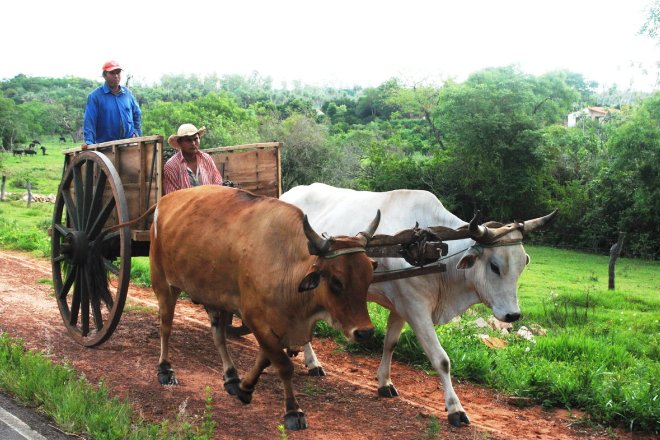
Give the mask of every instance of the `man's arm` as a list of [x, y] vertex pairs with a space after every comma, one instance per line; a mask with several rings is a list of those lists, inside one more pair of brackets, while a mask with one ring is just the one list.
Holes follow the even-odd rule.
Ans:
[[134, 96], [131, 93], [131, 98], [134, 130], [133, 135], [136, 136], [142, 136], [141, 123], [141, 110]]
[[88, 145], [96, 143], [96, 127], [98, 112], [98, 104], [91, 94], [88, 96], [85, 110], [84, 114], [83, 131], [84, 141], [84, 145]]

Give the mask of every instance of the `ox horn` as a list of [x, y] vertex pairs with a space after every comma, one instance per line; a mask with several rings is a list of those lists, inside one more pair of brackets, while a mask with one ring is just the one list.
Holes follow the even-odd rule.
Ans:
[[331, 239], [326, 239], [322, 237], [317, 233], [314, 230], [309, 223], [307, 216], [308, 215], [304, 215], [303, 226], [304, 232], [308, 240], [308, 248], [311, 255], [322, 255], [326, 253], [330, 249], [331, 243]]
[[367, 230], [358, 233], [358, 236], [361, 236], [363, 244], [365, 246], [373, 236], [379, 225], [381, 217], [381, 212], [379, 208], [375, 217], [369, 225]]
[[487, 227], [479, 224], [481, 214], [479, 210], [477, 210], [474, 215], [469, 224], [469, 229], [470, 237], [479, 242], [486, 242], [494, 238], [494, 233]]
[[549, 214], [545, 216], [523, 222], [523, 233], [525, 234], [531, 232], [535, 230], [543, 227], [550, 223], [556, 216], [558, 212], [558, 209], [556, 209]]

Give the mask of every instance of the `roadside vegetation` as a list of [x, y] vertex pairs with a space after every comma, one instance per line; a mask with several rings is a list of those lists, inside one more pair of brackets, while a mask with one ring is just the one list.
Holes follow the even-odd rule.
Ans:
[[52, 418], [65, 433], [84, 433], [96, 440], [105, 440], [128, 439], [132, 440], [177, 439], [209, 440], [213, 438], [215, 427], [210, 415], [211, 407], [211, 392], [207, 388], [207, 406], [203, 422], [194, 426], [185, 418], [153, 424], [140, 419], [133, 411], [127, 401], [123, 401], [111, 396], [103, 383], [93, 386], [79, 376], [71, 366], [55, 364], [47, 357], [47, 353], [36, 353], [26, 350], [20, 340], [13, 339], [5, 333], [0, 333], [0, 387], [23, 404], [36, 407]]

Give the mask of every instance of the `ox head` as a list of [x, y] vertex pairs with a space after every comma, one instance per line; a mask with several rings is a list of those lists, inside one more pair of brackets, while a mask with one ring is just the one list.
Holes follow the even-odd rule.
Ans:
[[301, 292], [316, 289], [316, 297], [327, 313], [328, 322], [343, 331], [346, 337], [353, 341], [364, 342], [374, 333], [367, 309], [367, 291], [372, 281], [376, 262], [366, 255], [366, 246], [376, 230], [380, 221], [380, 210], [366, 230], [353, 237], [341, 236], [323, 237], [316, 233], [310, 225], [306, 215], [303, 221], [303, 228], [308, 241], [309, 253], [318, 257], [297, 289]]
[[477, 214], [471, 221], [468, 230], [468, 235], [476, 242], [467, 249], [457, 264], [457, 269], [466, 269], [471, 268], [470, 274], [465, 277], [469, 278], [481, 301], [492, 309], [494, 316], [501, 321], [512, 322], [520, 319], [520, 311], [517, 298], [517, 281], [524, 268], [530, 260], [522, 245], [523, 236], [548, 224], [556, 217], [557, 209], [551, 213], [545, 216], [523, 222], [515, 222], [504, 225], [494, 222], [489, 222], [482, 225], [477, 224]]

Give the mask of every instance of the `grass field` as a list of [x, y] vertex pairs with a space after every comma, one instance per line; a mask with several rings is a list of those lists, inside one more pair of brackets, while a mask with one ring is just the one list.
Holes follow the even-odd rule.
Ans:
[[[621, 258], [617, 262], [616, 290], [608, 290], [608, 257], [538, 246], [526, 246], [532, 261], [519, 280], [519, 296], [523, 317], [507, 335], [477, 327], [474, 322], [477, 317], [490, 317], [490, 311], [484, 306], [471, 307], [459, 320], [437, 328], [437, 334], [452, 360], [452, 376], [484, 384], [513, 395], [526, 397], [550, 407], [578, 408], [588, 412], [593, 422], [608, 426], [623, 425], [632, 430], [660, 433], [660, 266], [659, 262]], [[48, 257], [50, 245], [46, 231], [51, 222], [52, 204], [34, 203], [29, 207], [21, 199], [27, 179], [31, 182], [35, 194], [55, 194], [62, 174], [63, 156], [58, 151], [75, 145], [61, 145], [42, 140], [48, 147], [48, 155], [18, 158], [5, 154], [2, 160], [2, 169], [7, 178], [7, 192], [13, 193], [0, 206], [0, 247], [27, 250], [44, 257]], [[430, 365], [410, 329], [406, 327], [395, 353], [396, 358], [430, 371]], [[378, 336], [366, 349], [380, 353], [387, 315], [386, 311], [372, 303], [370, 309]], [[133, 258], [132, 278], [143, 285], [149, 285], [148, 258]], [[484, 333], [503, 339], [508, 344], [505, 348], [495, 349], [486, 346], [479, 335]], [[529, 340], [513, 334], [522, 326], [539, 328], [547, 332]], [[326, 326], [319, 325], [317, 333], [340, 338]], [[358, 350], [357, 346], [345, 345], [347, 350]]]

